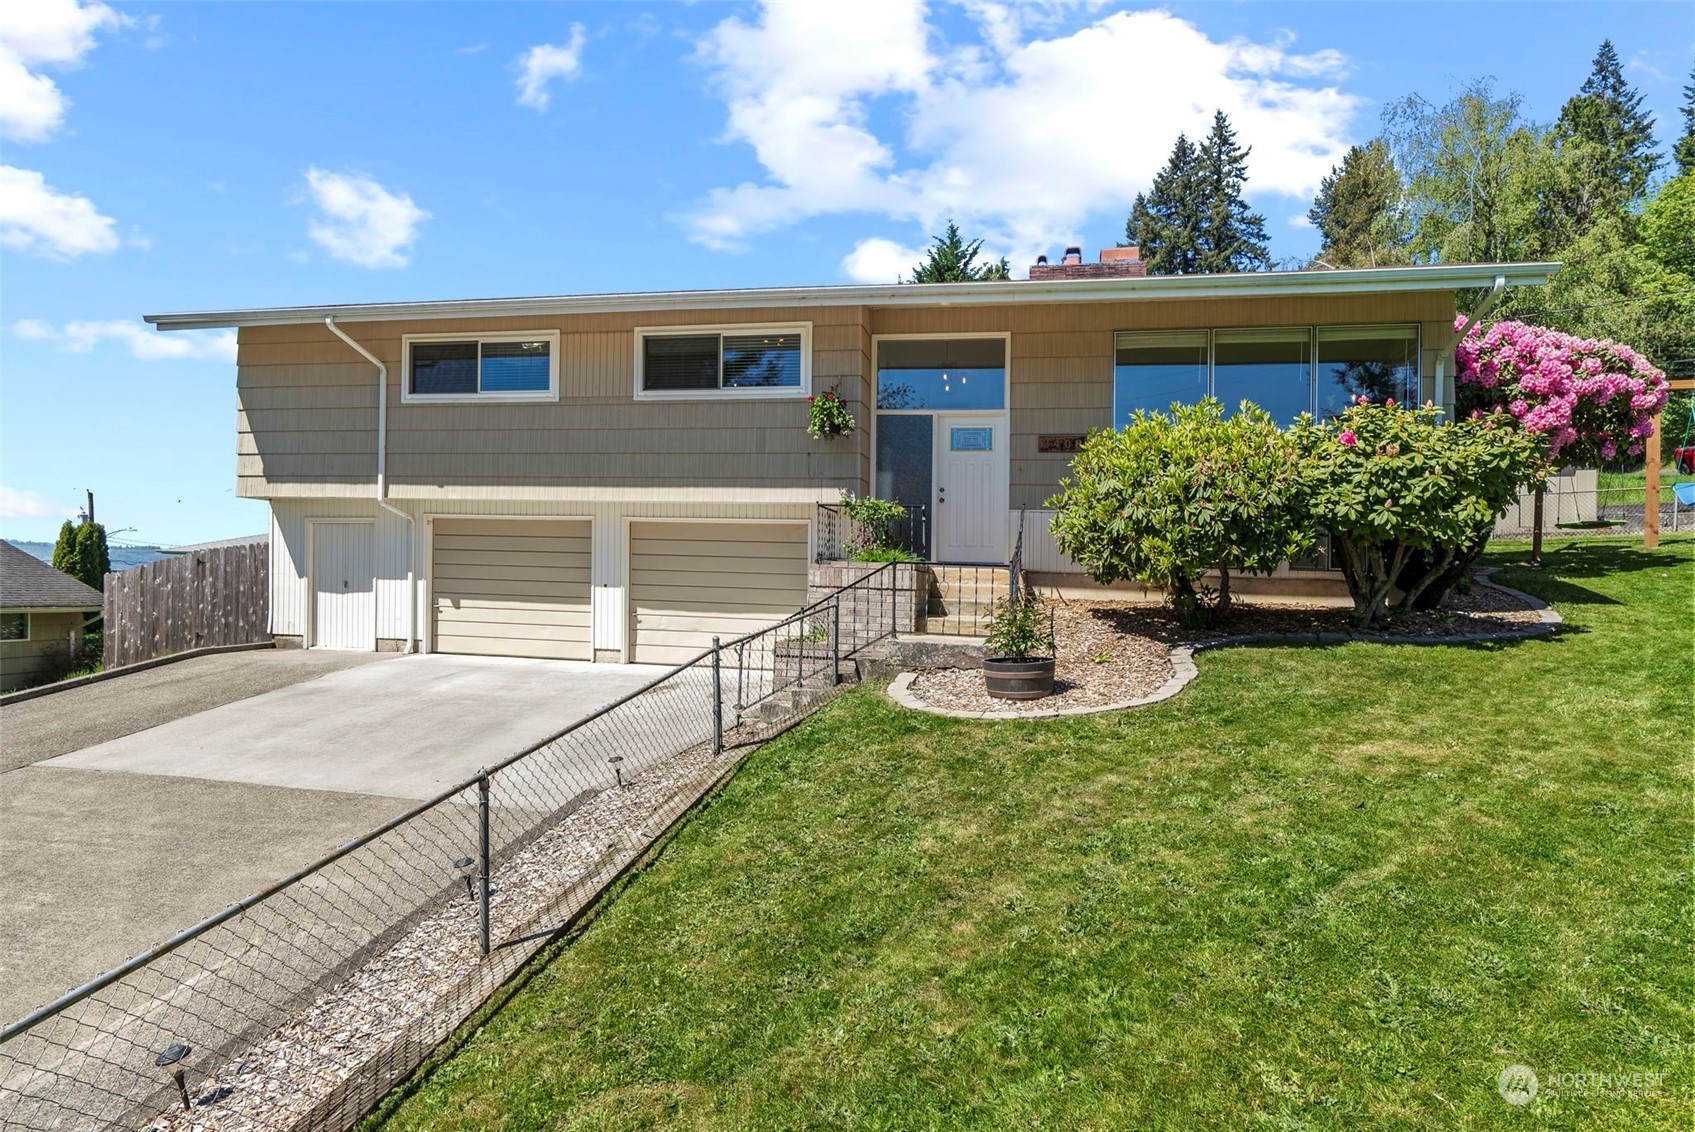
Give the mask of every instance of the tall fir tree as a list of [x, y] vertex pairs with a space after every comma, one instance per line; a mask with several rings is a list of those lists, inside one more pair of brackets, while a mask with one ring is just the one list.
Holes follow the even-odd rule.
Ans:
[[1664, 161], [1655, 150], [1652, 115], [1642, 109], [1643, 95], [1628, 84], [1624, 77], [1619, 57], [1610, 39], [1603, 41], [1592, 64], [1592, 71], [1576, 95], [1566, 102], [1554, 127], [1554, 140], [1564, 149], [1574, 150], [1585, 186], [1587, 214], [1576, 217], [1578, 224], [1586, 223], [1600, 208], [1621, 209], [1644, 196], [1653, 173]]
[[100, 523], [84, 521], [76, 528], [76, 557], [78, 569], [75, 576], [94, 589], [103, 591], [105, 575], [111, 570], [108, 544], [104, 526]]
[[1010, 279], [1010, 268], [1006, 257], [979, 265], [977, 261], [983, 242], [982, 238], [966, 242], [956, 223], [950, 220], [943, 234], [933, 238], [924, 261], [915, 267], [911, 278], [902, 282], [919, 283], [978, 281], [1005, 281]]
[[1683, 88], [1684, 100], [1680, 113], [1684, 120], [1684, 129], [1682, 135], [1674, 145], [1673, 155], [1680, 174], [1695, 173], [1695, 67], [1691, 67], [1691, 82]]
[[1271, 264], [1264, 216], [1251, 211], [1242, 195], [1246, 179], [1246, 161], [1252, 149], [1239, 146], [1225, 114], [1216, 110], [1212, 130], [1199, 149], [1197, 185], [1200, 191], [1201, 223], [1198, 242], [1198, 267], [1202, 273], [1223, 273], [1269, 269]]
[[69, 575], [80, 578], [80, 568], [77, 545], [76, 527], [70, 520], [66, 520], [63, 524], [57, 538], [52, 556], [51, 564], [53, 568]]
[[1201, 198], [1198, 180], [1200, 151], [1181, 133], [1164, 168], [1156, 175], [1147, 193], [1138, 193], [1126, 224], [1126, 243], [1139, 247], [1141, 260], [1147, 264], [1149, 273], [1162, 275], [1193, 274], [1200, 270], [1199, 235], [1202, 224]]
[[1408, 223], [1404, 207], [1402, 179], [1386, 142], [1376, 138], [1367, 145], [1351, 147], [1340, 165], [1322, 180], [1320, 190], [1307, 216], [1324, 240], [1318, 258], [1331, 267], [1370, 267], [1407, 262]]

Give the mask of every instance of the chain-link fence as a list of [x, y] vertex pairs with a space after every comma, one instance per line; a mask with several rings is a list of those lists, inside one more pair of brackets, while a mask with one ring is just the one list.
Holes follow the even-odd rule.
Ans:
[[[1642, 534], [1648, 509], [1645, 485], [1591, 486], [1578, 480], [1558, 479], [1551, 482], [1543, 497], [1542, 531], [1545, 537], [1591, 534]], [[1659, 529], [1663, 535], [1695, 531], [1695, 501], [1686, 504], [1679, 498], [1674, 477], [1668, 476], [1659, 489]], [[1493, 537], [1529, 539], [1535, 528], [1534, 500], [1529, 494], [1497, 521]]]
[[798, 721], [834, 693], [843, 665], [885, 637], [898, 635], [896, 573], [884, 566], [765, 630], [715, 646], [630, 694], [200, 923], [0, 1032], [0, 1128], [17, 1129], [347, 1128], [411, 1070], [518, 967], [564, 928], [756, 745]]

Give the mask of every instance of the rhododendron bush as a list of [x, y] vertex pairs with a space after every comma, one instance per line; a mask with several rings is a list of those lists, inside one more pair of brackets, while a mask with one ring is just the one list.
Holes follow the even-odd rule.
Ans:
[[1388, 598], [1400, 587], [1395, 611], [1416, 608], [1422, 596], [1476, 556], [1497, 520], [1517, 499], [1521, 488], [1542, 482], [1547, 466], [1547, 442], [1507, 413], [1488, 414], [1446, 425], [1434, 405], [1413, 409], [1361, 399], [1335, 419], [1319, 422], [1307, 416], [1290, 431], [1301, 460], [1303, 504], [1310, 523], [1327, 530], [1354, 602], [1356, 624], [1369, 628], [1392, 613]]
[[[1302, 554], [1312, 543], [1300, 504], [1300, 473], [1293, 444], [1264, 410], [1245, 402], [1227, 419], [1219, 401], [1209, 397], [1195, 405], [1174, 405], [1170, 414], [1138, 411], [1125, 429], [1092, 433], [1073, 462], [1072, 475], [1049, 505], [1057, 510], [1050, 526], [1058, 548], [1102, 584], [1130, 578], [1161, 586], [1181, 619], [1191, 626], [1207, 625], [1229, 608], [1231, 570], [1269, 574], [1284, 560]], [[1202, 585], [1203, 575], [1216, 571], [1218, 590]]]
[[1526, 429], [1547, 437], [1549, 459], [1561, 465], [1594, 466], [1642, 455], [1654, 418], [1667, 401], [1668, 387], [1664, 373], [1631, 348], [1607, 339], [1582, 339], [1551, 329], [1510, 321], [1483, 330], [1475, 326], [1455, 350], [1461, 412], [1505, 411]]

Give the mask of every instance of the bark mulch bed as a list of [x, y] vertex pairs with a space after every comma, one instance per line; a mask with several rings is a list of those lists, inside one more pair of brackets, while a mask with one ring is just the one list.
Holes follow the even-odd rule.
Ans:
[[[1319, 637], [1356, 636], [1349, 608], [1293, 604], [1255, 605], [1238, 598], [1221, 627], [1191, 631], [1178, 625], [1168, 607], [1142, 602], [1050, 600], [1058, 646], [1054, 695], [1038, 701], [1015, 702], [992, 699], [985, 693], [980, 670], [940, 669], [917, 672], [906, 690], [920, 702], [948, 711], [985, 712], [1011, 717], [1110, 707], [1153, 694], [1173, 678], [1172, 647], [1209, 645], [1233, 638], [1277, 634]], [[1438, 611], [1406, 614], [1379, 633], [1362, 638], [1433, 640], [1524, 630], [1542, 620], [1540, 611], [1516, 595], [1477, 578], [1468, 594], [1449, 593]]]

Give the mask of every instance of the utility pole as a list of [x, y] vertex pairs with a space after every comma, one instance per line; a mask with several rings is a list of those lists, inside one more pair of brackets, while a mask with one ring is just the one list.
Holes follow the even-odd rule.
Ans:
[[91, 489], [85, 489], [86, 499], [86, 508], [84, 517], [84, 521], [91, 524], [95, 521], [94, 496]]

